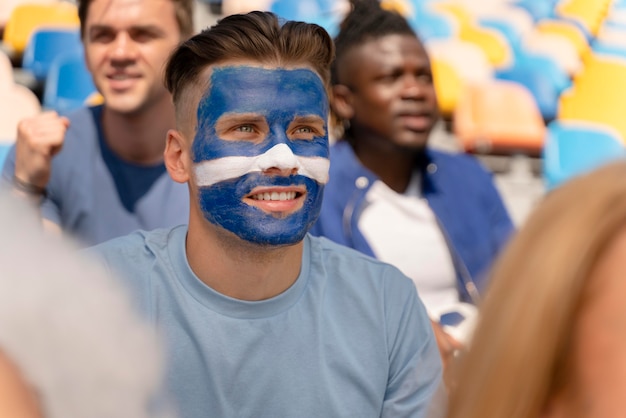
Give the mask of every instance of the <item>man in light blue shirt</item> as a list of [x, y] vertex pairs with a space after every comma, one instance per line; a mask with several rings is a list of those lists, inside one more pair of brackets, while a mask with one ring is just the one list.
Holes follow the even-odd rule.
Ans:
[[441, 362], [429, 319], [411, 280], [391, 266], [321, 238], [306, 235], [319, 213], [324, 186], [328, 180], [328, 110], [329, 66], [334, 54], [332, 40], [320, 26], [299, 22], [282, 22], [270, 13], [255, 12], [225, 17], [220, 23], [185, 42], [172, 55], [166, 69], [166, 83], [174, 98], [178, 129], [169, 131], [164, 161], [173, 180], [188, 184], [190, 195], [189, 226], [131, 234], [96, 247], [96, 252], [112, 270], [125, 278], [142, 310], [164, 335], [168, 356], [167, 382], [183, 417], [428, 417], [432, 397], [441, 389]]

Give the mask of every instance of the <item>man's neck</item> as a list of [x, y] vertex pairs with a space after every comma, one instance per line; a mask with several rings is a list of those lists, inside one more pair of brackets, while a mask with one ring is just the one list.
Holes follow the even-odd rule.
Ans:
[[126, 114], [115, 112], [105, 106], [103, 110], [102, 124], [105, 140], [110, 149], [122, 159], [133, 163], [150, 165], [155, 164], [163, 160], [163, 153], [165, 146], [167, 131], [175, 127], [175, 119], [173, 105], [165, 100], [152, 105], [149, 109], [131, 114]]
[[212, 225], [207, 225], [205, 221], [196, 220], [190, 219], [186, 243], [187, 259], [192, 270], [200, 280], [219, 293], [236, 299], [252, 301], [268, 299], [278, 295], [288, 289], [299, 277], [302, 261], [303, 241], [291, 246], [277, 247], [261, 246], [246, 242], [235, 236]]

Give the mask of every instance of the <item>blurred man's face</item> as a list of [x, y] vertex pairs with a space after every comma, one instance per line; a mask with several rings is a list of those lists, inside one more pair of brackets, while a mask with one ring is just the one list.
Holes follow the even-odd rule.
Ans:
[[391, 146], [410, 150], [423, 149], [426, 145], [429, 135], [439, 116], [435, 88], [433, 82], [429, 58], [423, 45], [416, 36], [393, 34], [370, 40], [349, 50], [342, 60], [343, 66], [339, 68], [339, 83], [350, 88], [350, 106], [351, 114], [349, 118], [352, 129], [361, 146], [368, 146], [377, 149], [387, 149]]
[[241, 66], [216, 66], [211, 73], [209, 89], [200, 101], [197, 113], [197, 130], [192, 146], [194, 174], [200, 208], [208, 221], [233, 233], [244, 240], [261, 245], [288, 245], [297, 243], [302, 239], [319, 214], [324, 185], [328, 178], [328, 136], [327, 131], [328, 99], [321, 79], [315, 72], [307, 68], [290, 69]]

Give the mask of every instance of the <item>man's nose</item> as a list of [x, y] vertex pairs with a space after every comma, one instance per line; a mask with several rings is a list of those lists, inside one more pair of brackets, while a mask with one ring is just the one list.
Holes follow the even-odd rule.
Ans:
[[288, 145], [284, 143], [281, 143], [274, 146], [263, 154], [262, 154], [258, 160], [258, 167], [265, 173], [285, 175], [296, 174], [300, 167], [299, 161]]
[[136, 56], [137, 49], [135, 44], [129, 34], [125, 32], [119, 32], [116, 36], [114, 41], [112, 44], [111, 59], [118, 61], [123, 61], [134, 60]]
[[419, 78], [412, 74], [404, 76], [404, 82], [402, 86], [402, 97], [412, 99], [421, 97], [424, 94], [425, 88], [424, 82]]

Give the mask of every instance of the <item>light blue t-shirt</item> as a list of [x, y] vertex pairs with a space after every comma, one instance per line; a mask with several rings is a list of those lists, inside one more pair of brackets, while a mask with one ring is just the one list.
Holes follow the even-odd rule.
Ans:
[[94, 251], [114, 273], [121, 275], [130, 287], [143, 313], [165, 336], [168, 364], [167, 383], [179, 407], [181, 418], [216, 417], [294, 418], [309, 417], [426, 417], [430, 400], [441, 385], [441, 361], [429, 320], [412, 281], [393, 267], [321, 238], [305, 237], [301, 272], [295, 283], [283, 293], [271, 299], [253, 302], [234, 299], [216, 292], [197, 278], [188, 265], [185, 248], [186, 226], [147, 232], [140, 231], [95, 247]]
[[[81, 108], [67, 115], [70, 120], [70, 126], [67, 130], [62, 150], [52, 158], [51, 177], [47, 187], [48, 197], [42, 202], [41, 213], [43, 217], [60, 226], [66, 233], [85, 246], [94, 245], [116, 237], [122, 236], [139, 229], [147, 230], [174, 226], [187, 223], [189, 210], [189, 197], [187, 185], [174, 182], [165, 171], [134, 204], [134, 211], [128, 212], [121, 200], [113, 177], [103, 158], [99, 143], [97, 122], [90, 108]], [[15, 149], [13, 148], [7, 157], [2, 174], [3, 182], [10, 184], [15, 169]]]

